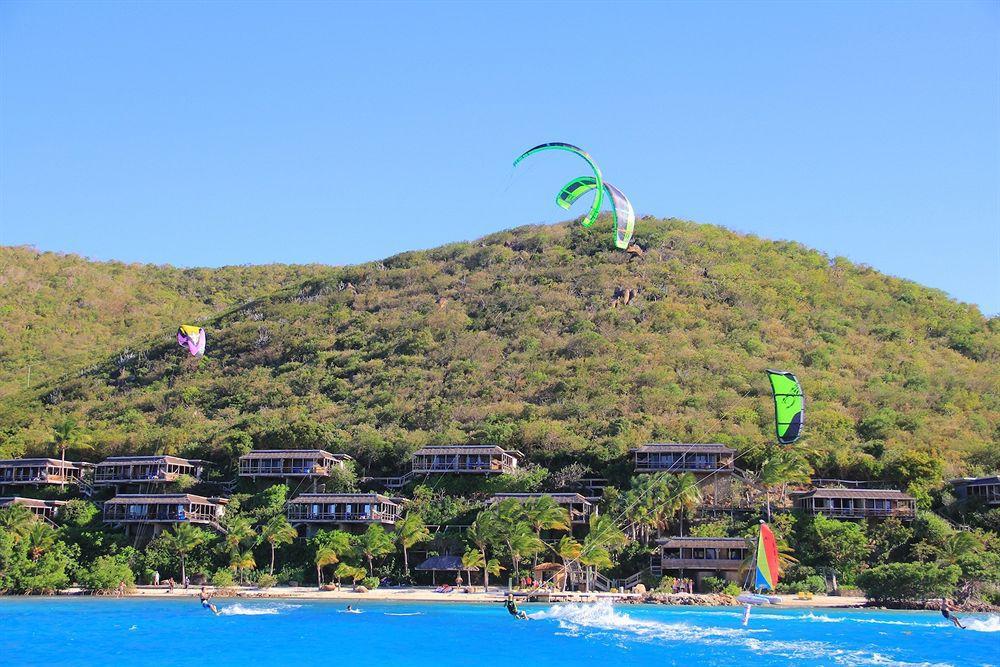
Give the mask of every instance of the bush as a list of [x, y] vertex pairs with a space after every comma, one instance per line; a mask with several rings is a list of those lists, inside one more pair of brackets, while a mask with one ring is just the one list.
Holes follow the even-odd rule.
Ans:
[[735, 597], [739, 595], [741, 591], [740, 587], [736, 584], [732, 582], [728, 582], [725, 586], [721, 591], [723, 594]]
[[723, 591], [727, 583], [724, 579], [712, 576], [702, 578], [701, 585], [705, 592], [716, 593]]
[[277, 577], [266, 573], [260, 575], [257, 579], [256, 585], [260, 589], [268, 589], [274, 586], [277, 582]]
[[294, 567], [286, 564], [276, 575], [277, 584], [282, 585], [301, 585], [306, 579], [305, 567]]
[[942, 567], [932, 563], [892, 563], [875, 567], [858, 574], [857, 583], [865, 592], [869, 599], [879, 603], [891, 601], [896, 602], [949, 596], [954, 590], [962, 570], [954, 565]]
[[227, 569], [218, 569], [211, 577], [211, 584], [217, 588], [228, 588], [233, 586], [234, 580], [232, 572]]
[[361, 583], [364, 587], [370, 590], [376, 589], [380, 584], [379, 578], [370, 576], [363, 579]]
[[134, 574], [127, 565], [110, 556], [102, 556], [97, 558], [91, 566], [80, 572], [78, 584], [83, 588], [93, 593], [110, 593], [117, 590], [121, 582], [125, 582], [127, 590], [134, 589], [135, 583]]

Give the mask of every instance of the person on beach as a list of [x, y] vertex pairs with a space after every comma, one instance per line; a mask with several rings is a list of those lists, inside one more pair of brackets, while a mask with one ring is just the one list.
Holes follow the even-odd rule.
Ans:
[[174, 592], [174, 588], [175, 584], [173, 578], [171, 577], [166, 582], [168, 586], [169, 592], [170, 593], [172, 594]]
[[202, 585], [200, 593], [200, 600], [203, 608], [209, 609], [216, 615], [220, 614], [215, 605], [211, 603], [211, 594], [207, 593], [205, 586]]
[[522, 620], [529, 620], [526, 612], [519, 610], [512, 594], [508, 594], [506, 599], [505, 606], [509, 613], [516, 618]]
[[160, 575], [158, 571], [154, 570], [153, 575], [153, 585], [155, 586], [159, 586], [160, 584]]
[[117, 588], [117, 597], [122, 597], [125, 595], [126, 587], [124, 580], [121, 580]]
[[962, 625], [959, 619], [955, 616], [953, 614], [954, 609], [949, 600], [945, 598], [942, 598], [941, 607], [941, 612], [945, 619], [949, 620], [957, 627], [961, 629], [966, 629], [964, 625]]

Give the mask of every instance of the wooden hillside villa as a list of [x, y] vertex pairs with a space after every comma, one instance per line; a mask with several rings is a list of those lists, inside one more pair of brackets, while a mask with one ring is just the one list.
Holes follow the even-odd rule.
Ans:
[[497, 493], [491, 499], [492, 504], [511, 498], [519, 500], [527, 500], [545, 496], [551, 497], [554, 501], [568, 510], [572, 524], [581, 525], [587, 524], [592, 513], [597, 513], [597, 508], [590, 500], [578, 493]]
[[27, 458], [25, 459], [14, 459], [0, 460], [0, 485], [23, 486], [59, 485], [78, 482], [94, 465], [89, 463], [65, 461], [49, 458]]
[[657, 540], [660, 547], [660, 564], [663, 571], [671, 571], [682, 577], [694, 579], [700, 591], [702, 578], [713, 576], [739, 583], [739, 570], [750, 549], [747, 540], [741, 537], [670, 537]]
[[516, 450], [508, 450], [496, 445], [449, 445], [445, 446], [428, 446], [415, 451], [411, 458], [412, 474], [451, 473], [499, 474], [515, 472], [524, 455]]
[[635, 471], [639, 473], [652, 472], [690, 472], [698, 476], [718, 472], [728, 473], [734, 471], [734, 460], [735, 450], [721, 444], [650, 443], [631, 450], [634, 458]]
[[345, 468], [351, 457], [345, 454], [335, 454], [322, 450], [286, 450], [277, 449], [273, 450], [256, 450], [239, 457], [239, 476], [255, 478], [259, 477], [274, 478], [301, 478], [328, 477], [335, 468]]
[[148, 456], [124, 456], [110, 457], [96, 465], [94, 475], [94, 484], [99, 485], [119, 485], [149, 483], [167, 483], [176, 481], [181, 475], [187, 475], [201, 481], [206, 462], [200, 460], [188, 459], [167, 455], [150, 455]]
[[190, 494], [119, 494], [104, 503], [103, 510], [103, 522], [110, 524], [119, 524], [128, 527], [137, 525], [154, 527], [153, 534], [158, 533], [164, 526], [183, 522], [206, 525], [218, 528], [229, 500], [222, 498], [211, 498]]
[[913, 519], [916, 513], [915, 498], [898, 490], [841, 488], [818, 488], [809, 491], [790, 494], [795, 508], [812, 515], [822, 515], [833, 518], [848, 519], [861, 519], [895, 517], [906, 520]]
[[50, 500], [43, 500], [30, 498], [16, 497], [0, 497], [0, 507], [8, 507], [12, 505], [21, 505], [26, 507], [36, 516], [50, 520], [54, 519], [58, 508], [66, 504], [66, 501]]
[[395, 500], [377, 493], [310, 493], [299, 495], [286, 503], [286, 516], [293, 525], [335, 524], [347, 529], [350, 525], [379, 523], [388, 526], [394, 525], [399, 516], [400, 505]]
[[1000, 474], [988, 477], [955, 479], [950, 481], [956, 496], [961, 501], [977, 499], [988, 505], [993, 506], [1000, 506]]

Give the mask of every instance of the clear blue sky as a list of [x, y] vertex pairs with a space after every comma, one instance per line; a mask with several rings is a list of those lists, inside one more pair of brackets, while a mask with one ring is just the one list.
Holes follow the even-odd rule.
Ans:
[[1000, 309], [1000, 3], [946, 3], [438, 4], [6, 3], [0, 4], [0, 243], [74, 252], [95, 258], [191, 265], [278, 262], [352, 263], [478, 236], [510, 226], [567, 218], [552, 202], [557, 187], [582, 171], [571, 155], [544, 154], [514, 172], [510, 162], [523, 148], [557, 139], [585, 146], [643, 214], [681, 217], [806, 244], [941, 289], [992, 314]]

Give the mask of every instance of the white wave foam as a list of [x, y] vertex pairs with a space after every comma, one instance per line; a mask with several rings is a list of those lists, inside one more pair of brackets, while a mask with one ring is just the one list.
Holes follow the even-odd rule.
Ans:
[[975, 618], [962, 618], [961, 620], [967, 629], [982, 632], [1000, 632], [1000, 616], [996, 615], [990, 615], [983, 619]]
[[[594, 604], [573, 604], [556, 606], [531, 615], [534, 619], [549, 619], [557, 622], [561, 630], [574, 636], [599, 636], [607, 633], [619, 641], [625, 636], [641, 641], [691, 642], [712, 645], [737, 646], [758, 654], [774, 655], [792, 659], [820, 659], [843, 665], [870, 665], [904, 667], [931, 667], [929, 663], [909, 663], [896, 660], [889, 656], [871, 651], [842, 649], [824, 641], [785, 641], [772, 638], [753, 636], [760, 633], [768, 634], [768, 630], [715, 627], [704, 627], [683, 622], [672, 623], [634, 618], [626, 614], [615, 611], [611, 603], [602, 602]], [[789, 617], [767, 614], [784, 619]]]
[[278, 615], [284, 612], [299, 608], [300, 605], [280, 604], [256, 605], [246, 605], [239, 603], [219, 607], [219, 615], [245, 615], [249, 616], [262, 615]]

